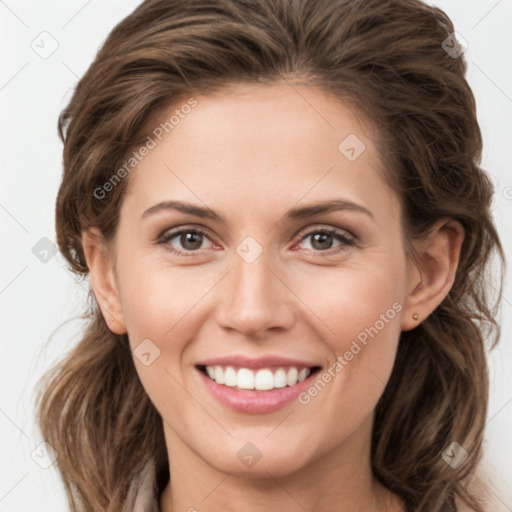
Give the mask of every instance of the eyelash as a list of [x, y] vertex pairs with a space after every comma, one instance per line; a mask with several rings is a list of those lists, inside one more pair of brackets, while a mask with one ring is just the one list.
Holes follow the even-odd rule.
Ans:
[[[328, 256], [336, 254], [341, 251], [346, 250], [347, 246], [354, 246], [356, 241], [356, 237], [349, 237], [344, 234], [346, 232], [333, 228], [319, 228], [306, 231], [302, 231], [298, 236], [298, 241], [301, 241], [309, 236], [320, 233], [332, 235], [343, 243], [338, 248], [323, 251], [311, 249], [307, 251], [313, 251], [314, 256]], [[200, 252], [200, 250], [190, 251], [182, 251], [174, 249], [168, 244], [170, 240], [185, 233], [199, 233], [209, 238], [207, 231], [199, 227], [185, 227], [173, 232], [165, 232], [157, 238], [157, 244], [167, 245], [166, 249], [175, 254], [186, 257], [193, 256]]]

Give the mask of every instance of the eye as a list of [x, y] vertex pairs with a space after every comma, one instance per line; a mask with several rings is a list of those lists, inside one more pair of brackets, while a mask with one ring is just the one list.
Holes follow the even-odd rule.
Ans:
[[[205, 238], [209, 239], [207, 231], [199, 227], [185, 227], [175, 231], [166, 231], [157, 239], [157, 243], [165, 245], [167, 249], [176, 254], [186, 256], [192, 256], [204, 249], [203, 244]], [[305, 240], [311, 237], [310, 248], [305, 249], [314, 253], [323, 253], [332, 254], [344, 250], [349, 246], [354, 246], [356, 239], [354, 236], [343, 230], [339, 230], [334, 228], [318, 228], [299, 234], [299, 241]], [[340, 243], [332, 250], [332, 246], [337, 239]], [[181, 244], [182, 249], [176, 249], [174, 244]], [[172, 241], [176, 238], [176, 242]]]
[[[354, 246], [356, 238], [345, 231], [344, 231], [333, 228], [324, 228], [320, 229], [315, 229], [301, 234], [300, 241], [304, 240], [308, 238], [312, 238], [310, 243], [311, 249], [306, 249], [316, 252], [336, 253], [347, 248], [347, 246]], [[332, 250], [332, 245], [335, 240], [340, 241], [339, 245]]]
[[[208, 238], [206, 231], [197, 227], [192, 228], [183, 228], [179, 230], [165, 232], [158, 238], [157, 243], [165, 245], [172, 252], [181, 255], [187, 256], [199, 252], [198, 250], [203, 249], [202, 245], [205, 238]], [[171, 241], [177, 238], [177, 243], [181, 244], [183, 250], [175, 249]]]

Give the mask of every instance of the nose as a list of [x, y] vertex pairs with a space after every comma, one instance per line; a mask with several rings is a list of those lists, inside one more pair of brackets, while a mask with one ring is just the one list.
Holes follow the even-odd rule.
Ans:
[[294, 322], [293, 293], [286, 283], [286, 277], [282, 275], [271, 267], [271, 262], [265, 250], [256, 260], [249, 263], [236, 253], [233, 256], [233, 268], [223, 280], [223, 287], [219, 290], [221, 298], [217, 310], [217, 320], [219, 325], [226, 330], [236, 331], [245, 337], [253, 339], [261, 339], [268, 335], [268, 331], [284, 331], [291, 328]]

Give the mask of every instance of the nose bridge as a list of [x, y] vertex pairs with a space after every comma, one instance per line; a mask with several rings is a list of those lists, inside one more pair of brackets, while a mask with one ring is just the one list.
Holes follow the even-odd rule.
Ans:
[[286, 288], [272, 270], [272, 257], [270, 249], [265, 250], [253, 237], [248, 237], [237, 247], [233, 257], [233, 269], [227, 277], [225, 287], [222, 291], [221, 305], [219, 307], [218, 318], [221, 325], [226, 328], [232, 328], [244, 333], [253, 335], [271, 328], [282, 327], [289, 327], [293, 317], [289, 302], [286, 297]]

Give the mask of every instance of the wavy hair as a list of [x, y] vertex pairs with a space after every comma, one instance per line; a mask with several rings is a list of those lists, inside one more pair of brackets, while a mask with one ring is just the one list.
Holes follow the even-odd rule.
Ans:
[[[394, 369], [376, 409], [372, 435], [371, 460], [374, 474], [385, 486], [402, 497], [411, 509], [420, 512], [453, 512], [462, 503], [474, 512], [483, 512], [483, 500], [467, 486], [481, 458], [488, 399], [487, 348], [494, 347], [500, 335], [496, 319], [503, 279], [492, 280], [494, 254], [503, 266], [503, 250], [491, 216], [493, 185], [481, 166], [482, 138], [476, 115], [475, 99], [466, 79], [465, 55], [451, 56], [443, 47], [455, 28], [444, 11], [415, 0], [145, 0], [112, 30], [59, 117], [59, 131], [63, 144], [63, 174], [56, 204], [56, 226], [58, 246], [74, 272], [85, 276], [88, 272], [82, 244], [82, 231], [97, 226], [108, 241], [115, 236], [120, 207], [130, 176], [116, 184], [105, 199], [93, 192], [104, 185], [146, 136], [153, 116], [193, 94], [206, 93], [237, 82], [270, 83], [281, 80], [317, 87], [346, 103], [373, 126], [388, 181], [401, 199], [405, 241], [423, 238], [438, 219], [448, 217], [458, 220], [466, 231], [453, 287], [437, 309], [415, 329], [401, 333]], [[41, 380], [37, 401], [39, 426], [45, 440], [59, 452], [57, 461], [72, 511], [122, 511], [130, 481], [152, 457], [166, 462], [162, 420], [139, 381], [126, 336], [110, 332], [92, 296], [84, 338]], [[468, 459], [455, 470], [440, 455], [454, 440], [468, 452]]]

